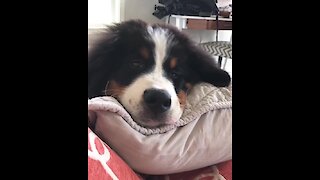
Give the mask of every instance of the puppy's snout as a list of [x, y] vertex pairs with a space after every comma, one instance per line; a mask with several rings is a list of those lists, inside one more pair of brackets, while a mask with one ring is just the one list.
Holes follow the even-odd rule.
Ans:
[[166, 90], [154, 89], [148, 89], [144, 91], [143, 97], [145, 104], [149, 109], [155, 113], [163, 113], [170, 109], [171, 105], [171, 97], [168, 92], [164, 91]]

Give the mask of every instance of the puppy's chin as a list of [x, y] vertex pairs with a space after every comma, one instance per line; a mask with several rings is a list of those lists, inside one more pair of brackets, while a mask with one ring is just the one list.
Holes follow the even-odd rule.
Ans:
[[176, 123], [179, 119], [180, 118], [175, 119], [163, 120], [158, 120], [145, 118], [139, 117], [133, 117], [135, 122], [139, 124], [141, 126], [149, 128], [153, 128], [160, 127], [166, 125], [172, 125]]
[[163, 126], [168, 125], [172, 125], [176, 123], [180, 118], [182, 114], [182, 109], [174, 109], [177, 111], [173, 112], [171, 111], [158, 115], [157, 115], [150, 113], [151, 112], [147, 110], [137, 111], [130, 112], [130, 110], [128, 111], [135, 122], [141, 126], [149, 128], [154, 128]]

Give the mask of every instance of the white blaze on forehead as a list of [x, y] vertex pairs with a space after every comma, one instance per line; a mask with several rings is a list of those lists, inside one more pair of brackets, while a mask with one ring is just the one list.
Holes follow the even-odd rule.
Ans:
[[168, 55], [170, 46], [172, 42], [172, 38], [168, 31], [168, 29], [164, 29], [160, 27], [153, 28], [150, 26], [148, 26], [148, 31], [155, 46], [154, 49], [154, 56], [155, 66], [152, 72], [148, 73], [144, 78], [147, 83], [148, 81], [149, 88], [162, 89], [167, 91], [172, 97], [176, 96], [175, 90], [173, 85], [171, 81], [170, 81], [165, 77], [164, 76], [163, 64]]
[[163, 63], [167, 55], [169, 46], [167, 45], [171, 44], [171, 38], [167, 29], [159, 28], [161, 27], [153, 28], [150, 26], [148, 26], [148, 31], [153, 41], [155, 46], [154, 51], [155, 68], [154, 71], [156, 73], [162, 74], [163, 72], [163, 67], [162, 69]]

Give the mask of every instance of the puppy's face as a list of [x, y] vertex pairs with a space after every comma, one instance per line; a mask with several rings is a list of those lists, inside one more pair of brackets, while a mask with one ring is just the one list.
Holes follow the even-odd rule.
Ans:
[[161, 25], [149, 25], [141, 21], [128, 21], [109, 28], [104, 37], [96, 45], [89, 54], [89, 80], [88, 84], [89, 92], [89, 97], [104, 95], [110, 95], [118, 99], [131, 115], [136, 122], [143, 126], [150, 127], [154, 127], [166, 124], [173, 124], [180, 118], [185, 104], [188, 90], [196, 83], [203, 81], [211, 83], [217, 86], [225, 86], [229, 84], [230, 78], [226, 72], [216, 67], [212, 58], [199, 49], [183, 34], [172, 27]]

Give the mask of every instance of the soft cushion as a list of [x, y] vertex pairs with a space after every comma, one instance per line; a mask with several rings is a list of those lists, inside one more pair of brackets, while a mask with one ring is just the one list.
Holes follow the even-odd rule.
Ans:
[[180, 120], [174, 125], [170, 125], [159, 128], [145, 128], [138, 125], [134, 121], [121, 105], [121, 104], [111, 97], [101, 97], [88, 100], [89, 116], [89, 125], [102, 140], [104, 141], [114, 150], [135, 170], [141, 173], [148, 174], [170, 174], [197, 169], [215, 164], [232, 159], [232, 107], [231, 90], [226, 88], [218, 88], [206, 83], [201, 83], [193, 88], [188, 97], [186, 108]]
[[97, 180], [101, 179], [106, 180], [127, 179], [134, 180], [138, 180], [142, 179], [141, 176], [135, 173], [117, 154], [104, 143], [88, 128], [88, 180]]

